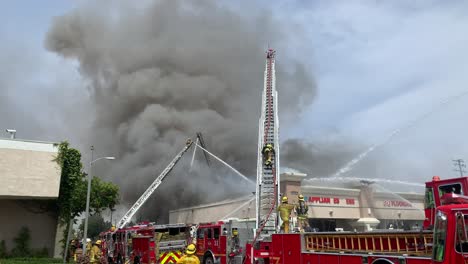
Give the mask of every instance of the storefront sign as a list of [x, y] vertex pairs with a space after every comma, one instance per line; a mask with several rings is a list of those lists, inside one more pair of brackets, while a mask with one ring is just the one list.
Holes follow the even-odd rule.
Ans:
[[353, 198], [341, 198], [333, 197], [313, 196], [305, 196], [305, 201], [309, 203], [316, 204], [321, 204], [340, 205], [345, 205], [352, 206], [356, 204], [355, 199]]
[[406, 201], [396, 200], [384, 200], [383, 202], [383, 206], [386, 207], [412, 207], [414, 206], [410, 203]]

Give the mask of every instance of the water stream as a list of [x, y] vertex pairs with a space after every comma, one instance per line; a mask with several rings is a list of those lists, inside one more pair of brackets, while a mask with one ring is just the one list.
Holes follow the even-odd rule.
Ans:
[[198, 144], [196, 142], [196, 146], [200, 148], [204, 151], [209, 154], [213, 157], [232, 170], [243, 179], [248, 182], [254, 185], [255, 185], [255, 182], [251, 180], [237, 170], [227, 163], [215, 155], [204, 148]]
[[[312, 178], [304, 180], [302, 181], [305, 183], [311, 182], [309, 183], [318, 182], [339, 182], [362, 181], [366, 181], [384, 183], [399, 184], [413, 186], [419, 187], [423, 187], [426, 185], [419, 183], [408, 182], [397, 180], [386, 179], [372, 178], [348, 177], [334, 177], [326, 178], [328, 177], [324, 177], [320, 178]], [[305, 187], [310, 186], [312, 185], [303, 185]]]
[[425, 119], [431, 115], [435, 112], [441, 107], [455, 100], [463, 97], [468, 94], [468, 90], [464, 92], [459, 94], [448, 98], [442, 101], [437, 105], [435, 106], [429, 111], [412, 121], [408, 123], [404, 126], [400, 128], [395, 130], [381, 142], [375, 144], [370, 147], [365, 151], [352, 160], [346, 164], [332, 175], [329, 177], [337, 177], [351, 170], [358, 163], [366, 157], [366, 156], [377, 148], [385, 145], [390, 142], [393, 138], [402, 132], [411, 128], [421, 121]]

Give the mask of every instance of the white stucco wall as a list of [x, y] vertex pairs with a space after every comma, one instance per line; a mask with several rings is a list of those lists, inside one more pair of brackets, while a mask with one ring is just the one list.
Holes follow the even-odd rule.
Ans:
[[0, 139], [0, 198], [7, 198], [20, 197], [29, 198], [33, 197], [48, 198], [54, 198], [58, 197], [60, 184], [60, 169], [57, 163], [53, 161], [57, 154], [58, 149], [51, 143], [4, 139]]

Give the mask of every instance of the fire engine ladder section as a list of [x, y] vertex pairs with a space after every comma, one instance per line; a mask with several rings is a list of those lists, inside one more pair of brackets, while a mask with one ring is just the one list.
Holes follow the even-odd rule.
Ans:
[[117, 230], [123, 228], [131, 219], [134, 215], [141, 207], [158, 187], [159, 187], [165, 177], [174, 167], [177, 163], [188, 150], [192, 146], [193, 142], [192, 140], [188, 139], [184, 148], [180, 151], [163, 171], [147, 189], [143, 194], [117, 224]]
[[305, 250], [311, 252], [339, 252], [362, 253], [385, 254], [404, 254], [418, 256], [430, 256], [432, 250], [433, 236], [432, 232], [425, 231], [423, 232], [406, 232], [384, 233], [348, 233], [344, 234], [330, 233], [326, 233], [304, 234]]
[[[275, 51], [270, 48], [267, 52], [266, 67], [264, 75], [264, 88], [262, 96], [262, 111], [259, 123], [258, 156], [257, 165], [257, 175], [256, 198], [257, 207], [256, 212], [256, 229], [263, 231], [259, 234], [262, 236], [276, 232], [277, 220], [276, 206], [279, 200], [279, 180], [278, 176], [279, 162], [278, 128], [277, 103], [277, 93], [275, 85]], [[267, 166], [264, 159], [263, 150], [270, 143], [274, 150], [272, 154], [271, 164]]]

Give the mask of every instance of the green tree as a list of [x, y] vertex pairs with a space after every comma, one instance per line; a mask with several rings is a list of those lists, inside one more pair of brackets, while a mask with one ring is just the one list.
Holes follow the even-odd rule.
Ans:
[[[110, 229], [112, 223], [104, 221], [103, 217], [99, 214], [96, 214], [89, 217], [88, 222], [88, 228], [87, 232], [88, 237], [92, 239], [92, 240], [96, 240], [101, 232]], [[84, 231], [84, 220], [80, 225], [79, 229], [82, 234]]]
[[83, 180], [81, 157], [81, 153], [77, 150], [69, 147], [69, 142], [63, 142], [58, 145], [58, 154], [55, 160], [59, 165], [61, 169], [61, 178], [59, 196], [57, 203], [59, 211], [59, 219], [62, 224], [68, 224], [71, 219], [79, 215], [82, 210], [79, 210], [76, 201], [79, 198], [77, 192], [76, 192]]
[[[86, 208], [87, 184], [87, 174], [83, 172], [83, 166], [81, 162], [81, 153], [77, 150], [70, 147], [68, 142], [64, 141], [58, 145], [58, 154], [55, 160], [59, 165], [61, 169], [61, 179], [59, 197], [57, 202], [59, 214], [59, 220], [62, 225], [66, 225], [64, 232], [64, 238], [63, 242], [66, 242], [67, 232], [70, 220], [78, 216], [84, 212]], [[117, 185], [104, 181], [94, 176], [91, 183], [90, 208], [90, 214], [98, 213], [107, 208], [113, 208], [118, 202], [118, 197], [119, 189]]]

